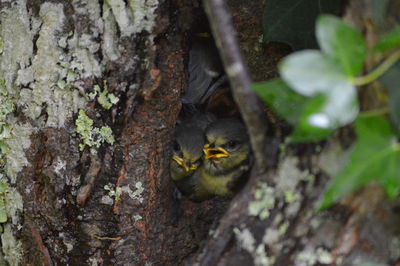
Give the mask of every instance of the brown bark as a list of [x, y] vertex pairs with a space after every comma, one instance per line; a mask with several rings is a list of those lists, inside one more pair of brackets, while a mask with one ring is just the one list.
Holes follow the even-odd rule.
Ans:
[[[11, 185], [17, 189], [23, 200], [23, 212], [10, 216], [5, 228], [11, 228], [14, 236], [21, 244], [20, 265], [160, 265], [198, 264], [203, 265], [351, 265], [362, 262], [373, 262], [392, 265], [399, 264], [400, 230], [398, 224], [398, 202], [387, 202], [379, 188], [372, 185], [346, 198], [328, 211], [316, 213], [314, 208], [332, 174], [332, 169], [339, 165], [353, 139], [351, 129], [341, 130], [335, 137], [324, 143], [288, 146], [276, 159], [279, 138], [275, 135], [280, 126], [274, 116], [269, 116], [268, 144], [267, 161], [274, 165], [261, 174], [258, 168], [253, 170], [248, 183], [231, 202], [218, 199], [200, 203], [174, 199], [174, 186], [169, 177], [170, 144], [180, 107], [180, 95], [186, 89], [189, 39], [192, 29], [206, 25], [206, 19], [199, 2], [187, 0], [175, 0], [153, 3], [156, 11], [142, 10], [148, 14], [138, 27], [145, 25], [155, 16], [155, 26], [138, 30], [129, 27], [141, 14], [129, 17], [128, 27], [122, 20], [124, 14], [108, 6], [110, 1], [21, 1], [13, 3], [4, 1], [0, 5], [2, 13], [15, 12], [26, 19], [18, 26], [27, 30], [31, 42], [26, 49], [28, 56], [11, 63], [9, 72], [0, 67], [1, 73], [14, 73], [5, 77], [8, 88], [16, 103], [15, 120], [31, 125], [30, 146], [25, 152], [28, 162]], [[102, 144], [93, 154], [89, 148], [79, 151], [80, 139], [76, 132], [77, 108], [65, 116], [65, 123], [54, 124], [51, 110], [67, 100], [56, 102], [58, 78], [66, 81], [62, 70], [53, 75], [46, 95], [48, 102], [37, 100], [39, 111], [35, 118], [29, 115], [22, 93], [25, 89], [36, 92], [39, 86], [47, 86], [38, 70], [32, 79], [24, 82], [22, 73], [31, 67], [41, 67], [34, 61], [43, 58], [41, 65], [53, 59], [45, 53], [53, 48], [64, 57], [72, 57], [68, 62], [76, 68], [67, 68], [78, 76], [66, 90], [75, 91], [88, 101], [82, 107], [97, 127], [108, 125], [112, 128], [116, 141], [114, 145]], [[276, 63], [287, 51], [286, 47], [277, 45], [264, 47], [259, 42], [264, 1], [245, 1], [229, 0], [228, 4], [234, 27], [238, 32], [239, 45], [249, 66], [251, 78], [256, 82], [276, 77]], [[120, 101], [109, 110], [104, 110], [97, 101], [89, 101], [88, 95], [96, 84], [104, 88], [104, 80], [108, 85], [108, 90], [119, 97]], [[270, 215], [251, 215], [249, 208], [255, 201], [255, 193], [273, 193], [274, 203], [262, 202], [261, 209]], [[13, 47], [23, 46], [10, 34], [1, 36], [3, 41], [11, 42]], [[111, 197], [105, 185], [121, 189], [120, 197]], [[6, 262], [13, 264], [7, 251], [7, 241], [1, 240]], [[81, 67], [74, 58], [81, 60], [89, 56], [91, 63]], [[54, 26], [61, 15], [65, 16], [60, 28]], [[242, 108], [244, 120], [251, 124], [254, 118], [246, 119], [246, 108]], [[353, 7], [347, 14], [365, 14]], [[57, 59], [51, 68], [57, 69], [63, 61]], [[54, 42], [49, 36], [54, 37], [57, 47], [43, 45]], [[55, 10], [59, 16], [47, 15]], [[131, 1], [118, 1], [127, 6]], [[248, 88], [243, 95], [252, 95]]]

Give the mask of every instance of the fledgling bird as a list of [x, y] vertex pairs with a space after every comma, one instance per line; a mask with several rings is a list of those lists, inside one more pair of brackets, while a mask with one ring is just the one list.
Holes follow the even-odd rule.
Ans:
[[179, 190], [183, 195], [187, 196], [193, 193], [194, 184], [194, 180], [190, 178], [202, 163], [203, 149], [205, 142], [205, 137], [204, 132], [210, 123], [216, 120], [215, 116], [209, 113], [201, 113], [194, 109], [185, 109], [185, 113], [178, 122], [178, 125], [175, 132], [175, 138], [173, 148], [173, 152], [170, 164], [170, 171], [171, 177]]
[[205, 143], [204, 134], [203, 130], [195, 126], [179, 126], [176, 130], [175, 139], [173, 147], [173, 153], [170, 164], [170, 175], [178, 189], [183, 195], [187, 196], [193, 193], [194, 185], [194, 181], [190, 178], [198, 168], [202, 162], [203, 147]]
[[191, 178], [195, 186], [195, 191], [188, 197], [195, 201], [201, 201], [209, 199], [215, 196], [220, 196], [229, 197], [233, 195], [233, 189], [249, 170], [252, 162], [250, 146], [245, 126], [238, 119], [230, 118], [218, 120], [212, 123], [206, 131], [206, 143], [203, 148], [204, 158], [203, 165], [194, 174]]

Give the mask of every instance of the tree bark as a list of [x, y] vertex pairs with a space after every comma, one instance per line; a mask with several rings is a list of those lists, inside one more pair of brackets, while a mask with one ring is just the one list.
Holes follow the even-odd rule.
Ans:
[[[327, 142], [288, 146], [264, 173], [254, 168], [248, 183], [231, 202], [217, 199], [199, 203], [175, 198], [173, 185], [169, 177], [170, 144], [180, 107], [180, 95], [186, 90], [189, 39], [192, 29], [206, 21], [199, 1], [183, 0], [160, 1], [156, 0], [110, 0], [100, 1], [78, 0], [67, 1], [53, 0], [5, 0], [0, 3], [0, 101], [12, 101], [16, 109], [0, 122], [0, 126], [12, 126], [11, 135], [5, 139], [0, 138], [0, 148], [5, 144], [9, 148], [0, 154], [0, 183], [8, 183], [9, 190], [0, 195], [0, 205], [4, 202], [8, 221], [2, 224], [0, 265], [19, 265], [216, 265], [358, 265], [364, 262], [373, 262], [382, 265], [400, 265], [400, 230], [397, 222], [399, 202], [388, 202], [379, 187], [371, 185], [349, 196], [328, 211], [316, 213], [314, 208], [331, 176], [337, 171], [353, 140], [352, 129], [345, 128]], [[264, 1], [246, 1], [228, 0], [228, 4], [240, 45], [254, 81], [266, 80], [276, 76], [276, 63], [288, 51], [282, 45], [263, 47], [259, 42]], [[76, 123], [81, 108], [93, 122], [90, 133], [95, 142], [80, 149], [83, 140]], [[370, 20], [362, 16], [369, 13], [357, 5], [367, 9], [370, 1], [351, 1], [345, 17], [361, 17], [360, 21]], [[275, 159], [279, 139], [274, 129], [268, 131], [271, 157]], [[111, 144], [100, 138], [99, 129], [110, 126], [115, 142]], [[269, 125], [280, 127], [274, 116], [269, 116]], [[112, 103], [110, 93], [118, 98], [118, 103]]]

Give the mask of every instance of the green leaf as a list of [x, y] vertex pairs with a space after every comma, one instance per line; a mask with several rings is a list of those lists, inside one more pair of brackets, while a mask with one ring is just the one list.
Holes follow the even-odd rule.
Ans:
[[399, 88], [400, 80], [400, 62], [398, 62], [387, 71], [387, 72], [383, 74], [379, 80], [383, 83], [386, 88], [388, 92], [388, 98], [390, 113], [390, 117], [394, 127], [399, 134], [400, 132], [400, 92]]
[[378, 42], [373, 49], [374, 52], [383, 52], [396, 48], [400, 48], [400, 25], [397, 25], [392, 31], [385, 34], [381, 36]]
[[286, 57], [279, 66], [280, 72], [284, 81], [297, 92], [305, 96], [312, 96], [318, 93], [326, 93], [331, 90], [348, 86], [351, 81], [337, 65], [332, 59], [316, 50], [304, 50], [306, 51], [297, 52]]
[[[285, 58], [280, 65], [280, 71], [283, 79], [295, 91], [305, 96], [314, 96], [318, 94], [322, 94], [326, 97], [325, 104], [321, 109], [315, 121], [323, 121], [320, 119], [324, 114], [326, 123], [314, 123], [315, 127], [327, 129], [333, 129], [351, 122], [355, 119], [358, 113], [358, 103], [356, 90], [352, 82], [337, 65], [328, 56], [324, 55], [318, 51], [310, 50], [306, 50], [291, 55]], [[316, 117], [311, 115], [313, 120]]]
[[252, 89], [280, 116], [289, 122], [289, 123], [294, 124], [298, 121], [302, 110], [307, 99], [307, 98], [296, 93], [285, 83], [280, 79], [276, 79], [271, 81], [259, 83], [252, 84]]
[[322, 94], [316, 96], [312, 98], [307, 99], [299, 121], [289, 139], [292, 142], [310, 142], [319, 141], [324, 139], [328, 137], [333, 131], [329, 126], [329, 119], [323, 111], [326, 101], [326, 97]]
[[360, 115], [355, 124], [356, 128], [357, 140], [344, 167], [334, 178], [324, 194], [323, 199], [319, 207], [320, 210], [327, 208], [343, 196], [374, 180], [382, 184], [388, 196], [391, 198], [397, 197], [400, 186], [400, 147], [396, 137], [387, 119], [383, 115], [365, 116]]
[[318, 42], [322, 51], [340, 65], [348, 76], [353, 77], [359, 73], [363, 65], [367, 50], [365, 41], [359, 32], [345, 23], [343, 20], [331, 15], [322, 15], [317, 19], [316, 34]]
[[324, 13], [336, 14], [340, 11], [341, 5], [341, 1], [325, 0], [314, 1], [304, 0], [269, 0], [266, 4], [263, 16], [263, 31], [264, 41], [269, 42], [283, 42], [289, 44], [295, 50], [310, 48], [316, 48], [317, 46], [314, 34], [315, 22], [318, 15]]

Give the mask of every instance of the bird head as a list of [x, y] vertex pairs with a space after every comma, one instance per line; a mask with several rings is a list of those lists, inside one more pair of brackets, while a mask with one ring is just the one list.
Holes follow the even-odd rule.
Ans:
[[228, 119], [221, 119], [216, 121], [211, 124], [206, 131], [206, 143], [203, 148], [203, 150], [205, 161], [204, 163], [206, 171], [213, 175], [218, 175], [230, 172], [248, 161], [250, 150], [249, 142], [245, 126], [237, 119], [230, 118]]
[[204, 137], [204, 133], [200, 128], [193, 126], [188, 127], [182, 126], [177, 128], [175, 141], [173, 147], [173, 152], [171, 160], [171, 175], [172, 179], [179, 180], [185, 177], [189, 176], [200, 166], [202, 157], [202, 150], [205, 142]]

